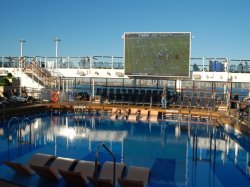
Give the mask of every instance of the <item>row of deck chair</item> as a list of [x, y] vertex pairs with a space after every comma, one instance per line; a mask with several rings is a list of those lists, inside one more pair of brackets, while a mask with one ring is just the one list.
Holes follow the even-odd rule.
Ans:
[[[91, 182], [93, 186], [104, 187], [109, 187], [113, 186], [113, 172], [114, 162], [107, 161], [102, 165], [97, 177], [95, 169], [100, 167], [95, 167], [95, 162], [91, 161], [77, 160], [70, 158], [56, 157], [52, 155], [46, 154], [37, 153], [32, 156], [27, 165], [13, 162], [5, 161], [4, 164], [8, 166], [16, 172], [20, 174], [27, 175], [32, 175], [37, 174], [41, 177], [47, 180], [59, 180], [63, 178], [65, 182], [71, 186], [87, 186]], [[149, 168], [136, 166], [130, 166], [127, 171], [125, 163], [116, 163], [116, 168], [115, 183], [118, 184], [119, 183], [121, 187], [126, 187], [130, 186], [141, 187], [147, 186], [149, 178], [150, 170]]]
[[156, 110], [149, 110], [143, 109], [139, 110], [138, 108], [131, 108], [130, 111], [124, 108], [119, 108], [113, 107], [110, 116], [110, 118], [114, 120], [116, 119], [125, 120], [127, 119], [129, 121], [136, 121], [138, 120], [146, 122], [146, 121], [157, 122], [158, 118], [158, 111]]
[[[103, 101], [105, 100], [111, 103], [133, 105], [133, 104], [138, 105], [149, 105], [160, 106], [161, 102], [161, 95], [159, 93], [155, 94], [111, 94], [103, 96], [102, 94], [101, 99]], [[215, 109], [216, 103], [216, 99], [212, 97], [207, 97], [187, 96], [186, 95], [182, 96], [181, 95], [176, 97], [172, 97], [168, 96], [168, 105], [172, 106], [185, 107], [202, 108], [207, 109], [211, 109], [211, 110]]]
[[37, 99], [33, 98], [32, 96], [22, 97], [23, 96], [10, 95], [5, 92], [3, 92], [0, 96], [0, 105], [3, 105], [5, 107], [12, 107], [21, 106], [27, 104], [36, 103], [38, 102]]
[[194, 108], [198, 108], [209, 109], [214, 110], [216, 106], [216, 102], [214, 98], [210, 97], [200, 97], [192, 96], [194, 97], [185, 96], [183, 97], [178, 97], [176, 101], [172, 101], [174, 102], [169, 106], [180, 107]]
[[140, 90], [140, 93], [138, 89], [132, 90], [134, 89], [117, 89], [115, 90], [111, 88], [111, 89], [104, 88], [102, 89], [98, 88], [96, 92], [96, 95], [100, 96], [101, 100], [101, 102], [107, 101], [110, 103], [128, 104], [128, 105], [132, 104], [143, 105], [148, 105], [152, 104], [155, 105], [159, 105], [159, 102], [161, 98], [161, 93], [156, 90]]
[[161, 99], [159, 95], [144, 95], [138, 94], [140, 95], [131, 94], [133, 95], [127, 94], [121, 94], [117, 95], [113, 94], [105, 97], [101, 96], [101, 101], [109, 100], [107, 101], [110, 103], [125, 104], [129, 105], [133, 104], [140, 105], [150, 105], [152, 102], [152, 105], [159, 105], [159, 103], [160, 99]]

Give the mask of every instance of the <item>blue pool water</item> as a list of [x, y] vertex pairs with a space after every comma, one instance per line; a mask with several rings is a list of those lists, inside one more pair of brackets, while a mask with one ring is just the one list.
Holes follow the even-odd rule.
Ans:
[[[87, 160], [95, 160], [96, 149], [99, 144], [103, 143], [109, 147], [115, 155], [118, 162], [124, 162], [128, 166], [134, 165], [147, 167], [151, 168], [151, 172], [148, 186], [153, 187], [177, 187], [186, 186], [190, 187], [194, 186], [211, 187], [250, 186], [250, 142], [248, 138], [233, 129], [229, 127], [216, 127], [200, 121], [192, 121], [177, 119], [171, 120], [163, 119], [156, 123], [148, 123], [140, 122], [134, 123], [126, 121], [118, 120], [113, 121], [109, 119], [107, 114], [88, 114], [76, 115], [68, 113], [61, 115], [46, 115], [24, 120], [20, 118], [21, 138], [18, 142], [18, 125], [17, 120], [12, 120], [8, 131], [7, 124], [0, 124], [0, 179], [4, 179], [22, 184], [26, 186], [65, 186], [63, 180], [56, 182], [51, 182], [45, 181], [36, 175], [32, 177], [21, 176], [2, 164], [4, 160], [27, 163], [33, 153], [45, 153], [65, 157]], [[102, 163], [107, 160], [112, 160], [111, 156], [103, 149], [101, 149], [99, 161]]]

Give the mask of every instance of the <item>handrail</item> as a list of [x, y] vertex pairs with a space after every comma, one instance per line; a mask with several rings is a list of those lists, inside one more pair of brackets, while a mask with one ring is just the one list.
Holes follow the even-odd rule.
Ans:
[[[8, 136], [7, 138], [8, 142], [8, 150], [9, 150], [10, 134], [10, 124], [13, 120], [17, 120], [18, 124], [18, 128], [17, 131], [18, 129], [17, 135], [18, 135], [17, 139], [18, 147], [18, 155], [19, 157], [21, 153], [22, 155], [22, 144], [21, 137], [22, 139], [21, 127], [20, 122], [18, 118], [19, 117], [12, 117], [9, 121], [7, 126]], [[30, 138], [29, 136], [30, 140], [29, 142], [30, 144], [30, 151], [31, 149], [31, 135], [32, 137], [31, 132], [31, 121], [30, 119], [26, 117], [27, 118], [24, 118], [21, 122], [21, 124], [26, 121], [28, 121], [30, 126]], [[8, 155], [8, 161], [9, 159], [9, 153]]]
[[[52, 76], [50, 72], [45, 69], [42, 69], [37, 63], [34, 59], [33, 59], [31, 63], [30, 62], [29, 67], [31, 67], [32, 73], [32, 75], [36, 76], [36, 79], [38, 79], [38, 82], [41, 84], [40, 82], [42, 82], [44, 81], [39, 79], [42, 79], [44, 78], [45, 80], [45, 84], [49, 84], [48, 83], [50, 84], [54, 82], [53, 76]], [[26, 67], [28, 67], [27, 64]]]
[[193, 156], [193, 161], [195, 161], [195, 166], [198, 158], [197, 155], [198, 144], [198, 141], [197, 128], [193, 136], [193, 153], [192, 158]]
[[[18, 129], [19, 131], [19, 126], [20, 126], [18, 117], [14, 116], [16, 117], [12, 117], [9, 121], [7, 126], [8, 130], [8, 142], [9, 140], [9, 127], [10, 123], [14, 120], [17, 120], [18, 122]], [[18, 136], [19, 136], [19, 132], [18, 131]], [[19, 138], [21, 137], [17, 137]], [[18, 141], [19, 141], [19, 140], [18, 139]]]
[[[44, 78], [45, 76], [45, 79], [50, 81], [53, 82], [52, 76], [50, 72], [41, 68], [37, 65], [36, 61], [32, 61], [31, 65], [34, 69], [35, 70], [39, 72], [37, 73], [41, 73]], [[39, 74], [38, 75], [39, 77]]]
[[[21, 123], [21, 125], [26, 121], [28, 121], [29, 125], [29, 131], [30, 129], [29, 138], [30, 150], [31, 152], [31, 144], [32, 142], [31, 141], [32, 137], [31, 124], [32, 126], [31, 121], [30, 119], [26, 117], [26, 118], [23, 119]], [[22, 138], [21, 130], [20, 128], [20, 135]]]
[[[8, 147], [8, 151], [9, 149], [10, 139], [10, 132], [9, 127], [10, 123], [14, 120], [17, 120], [18, 124], [18, 133], [17, 134], [18, 138], [17, 136], [18, 146], [18, 155], [19, 153], [19, 145], [21, 137], [20, 134], [20, 123], [18, 117], [14, 116], [16, 117], [12, 117], [9, 121], [7, 126], [7, 130], [8, 134], [6, 135], [8, 135], [7, 139], [8, 143], [7, 141]], [[9, 151], [8, 152], [8, 161], [9, 159]]]
[[[116, 159], [114, 155], [111, 151], [106, 145], [102, 143], [103, 144], [100, 144], [97, 148], [96, 152], [95, 165], [94, 177], [97, 178], [98, 165], [97, 162], [98, 164], [99, 151], [102, 145], [105, 149], [106, 149], [111, 156], [112, 156], [114, 164], [113, 171], [113, 186], [115, 187], [115, 178], [116, 174], [115, 176], [116, 168]], [[97, 184], [98, 183], [95, 183], [95, 187]]]
[[65, 77], [62, 73], [58, 71], [58, 68], [54, 68], [53, 71], [54, 72], [58, 74], [60, 78], [61, 77]]

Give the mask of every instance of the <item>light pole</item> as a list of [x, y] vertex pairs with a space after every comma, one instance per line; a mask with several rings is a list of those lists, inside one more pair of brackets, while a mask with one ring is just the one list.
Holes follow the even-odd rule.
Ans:
[[26, 41], [24, 39], [20, 39], [19, 41], [20, 43], [21, 57], [23, 57], [23, 45]]
[[19, 68], [23, 68], [24, 64], [23, 53], [23, 46], [26, 41], [24, 39], [20, 39], [19, 41], [20, 45], [20, 49], [21, 51], [19, 63]]
[[57, 69], [58, 59], [58, 43], [62, 40], [58, 38], [55, 38], [54, 40], [56, 44], [56, 67]]

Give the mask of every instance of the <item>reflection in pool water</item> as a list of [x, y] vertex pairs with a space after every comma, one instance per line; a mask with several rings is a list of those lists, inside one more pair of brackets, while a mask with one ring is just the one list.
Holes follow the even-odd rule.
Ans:
[[[144, 123], [140, 122], [132, 123], [121, 120], [110, 120], [106, 115], [88, 115], [76, 116], [72, 114], [67, 114], [60, 116], [49, 116], [34, 118], [30, 125], [26, 122], [20, 125], [21, 129], [21, 140], [17, 141], [19, 136], [17, 129], [17, 124], [12, 124], [9, 130], [9, 142], [7, 141], [8, 133], [8, 128], [1, 126], [0, 132], [1, 150], [0, 154], [1, 163], [5, 160], [27, 163], [31, 155], [38, 152], [51, 154], [64, 157], [87, 160], [94, 160], [96, 149], [100, 143], [105, 143], [112, 151], [115, 155], [118, 162], [124, 162], [128, 166], [134, 165], [152, 168], [149, 182], [149, 186], [212, 186], [214, 187], [239, 185], [244, 186], [250, 186], [249, 145], [249, 139], [228, 126], [226, 128], [213, 126], [207, 123], [176, 120], [161, 120], [157, 123]], [[1, 165], [0, 168], [6, 174], [1, 174], [0, 178], [4, 178], [12, 181], [14, 173], [9, 170], [6, 166]], [[101, 150], [100, 157], [100, 163], [112, 159], [105, 150]], [[32, 179], [28, 186], [41, 186], [37, 179]], [[65, 184], [57, 184], [61, 187]]]

